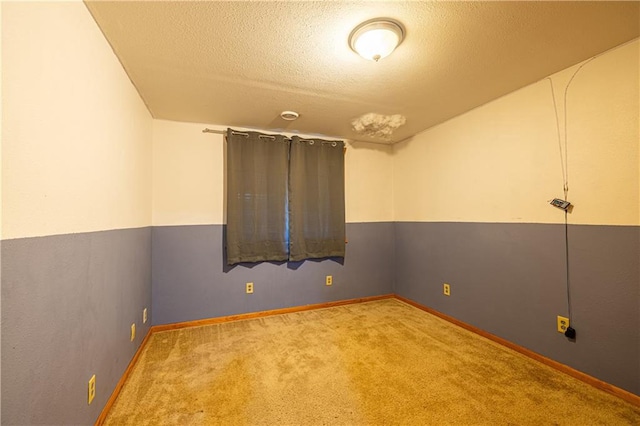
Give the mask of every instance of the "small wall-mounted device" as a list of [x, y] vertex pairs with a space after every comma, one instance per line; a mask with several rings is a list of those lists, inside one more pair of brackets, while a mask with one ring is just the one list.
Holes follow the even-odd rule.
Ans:
[[550, 201], [550, 204], [556, 207], [566, 211], [569, 211], [572, 206], [570, 202], [558, 198], [554, 198], [554, 199]]

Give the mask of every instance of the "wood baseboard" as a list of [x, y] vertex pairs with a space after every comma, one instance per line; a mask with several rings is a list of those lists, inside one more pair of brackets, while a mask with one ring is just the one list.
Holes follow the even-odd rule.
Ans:
[[115, 402], [121, 390], [130, 374], [137, 362], [152, 333], [152, 329], [150, 328], [144, 338], [117, 384], [115, 388], [101, 412], [95, 423], [95, 426], [101, 426], [104, 422], [111, 408]]
[[594, 387], [624, 400], [632, 404], [640, 407], [640, 396], [634, 394], [630, 392], [593, 377], [566, 365], [546, 357], [512, 342], [494, 335], [457, 319], [411, 300], [395, 294], [396, 299], [436, 316], [458, 326], [506, 347], [579, 380]]
[[227, 316], [197, 320], [167, 324], [153, 326], [151, 329], [152, 333], [173, 330], [184, 328], [204, 326], [234, 321], [245, 320], [298, 312], [327, 308], [346, 305], [373, 301], [385, 299], [394, 298], [394, 294], [383, 295], [375, 296], [314, 304], [291, 307], [265, 311], [247, 313]]

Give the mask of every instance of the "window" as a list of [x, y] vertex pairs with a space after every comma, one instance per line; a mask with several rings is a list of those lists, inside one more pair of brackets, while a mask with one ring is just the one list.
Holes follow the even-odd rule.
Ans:
[[267, 135], [256, 132], [239, 132], [227, 129], [227, 263], [292, 260], [297, 261], [311, 258], [344, 257], [345, 248], [344, 169], [344, 142], [304, 139], [294, 136], [291, 140], [281, 135]]

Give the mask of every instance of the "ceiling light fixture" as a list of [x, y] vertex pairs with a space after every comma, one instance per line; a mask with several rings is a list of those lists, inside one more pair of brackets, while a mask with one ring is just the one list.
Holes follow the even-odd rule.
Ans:
[[291, 121], [296, 120], [299, 116], [299, 114], [297, 112], [293, 111], [283, 111], [280, 115], [282, 119], [289, 121]]
[[405, 32], [401, 24], [397, 21], [387, 18], [377, 18], [362, 23], [355, 28], [350, 35], [349, 40], [350, 47], [357, 53], [365, 59], [377, 61], [387, 56], [393, 52], [398, 45], [403, 41]]

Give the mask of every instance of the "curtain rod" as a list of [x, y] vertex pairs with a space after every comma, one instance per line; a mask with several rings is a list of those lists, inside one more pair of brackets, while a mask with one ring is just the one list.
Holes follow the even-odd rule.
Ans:
[[[206, 128], [202, 130], [202, 133], [209, 133], [220, 134], [224, 135], [228, 132], [225, 130], [219, 130]], [[348, 139], [349, 141], [354, 142], [368, 143], [382, 145], [390, 146], [394, 143], [372, 142], [373, 141], [356, 140]], [[292, 138], [286, 138], [290, 140]]]

